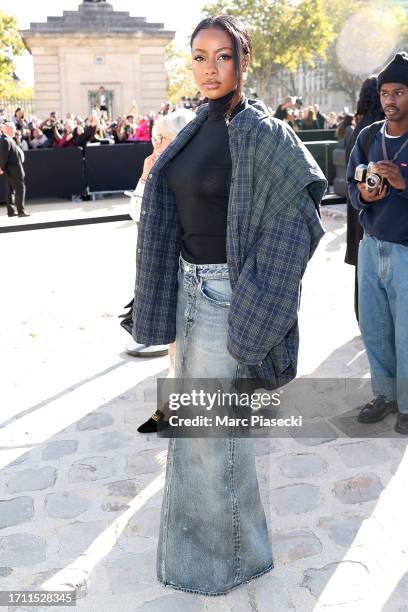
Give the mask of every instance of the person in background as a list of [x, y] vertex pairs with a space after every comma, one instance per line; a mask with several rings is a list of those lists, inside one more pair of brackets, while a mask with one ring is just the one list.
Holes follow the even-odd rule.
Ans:
[[150, 141], [152, 137], [153, 128], [155, 120], [155, 112], [152, 110], [150, 110], [147, 116], [148, 117], [149, 125]]
[[5, 110], [4, 109], [0, 109], [0, 124], [7, 122], [7, 114]]
[[[384, 119], [384, 113], [381, 105], [380, 96], [377, 87], [377, 75], [372, 75], [363, 82], [359, 95], [355, 117], [355, 128], [348, 144], [345, 148], [345, 153], [346, 169], [349, 161], [351, 151], [361, 130], [373, 123]], [[358, 322], [359, 319], [358, 294], [358, 273], [357, 269], [358, 261], [358, 250], [359, 244], [363, 236], [363, 230], [359, 220], [360, 213], [352, 206], [349, 196], [347, 199], [347, 231], [345, 263], [355, 266], [354, 301], [354, 310]]]
[[54, 147], [63, 148], [67, 147], [74, 146], [75, 143], [73, 137], [73, 132], [75, 125], [73, 121], [66, 121], [64, 124], [64, 131], [62, 135], [57, 129], [55, 125], [54, 132], [55, 142]]
[[290, 109], [295, 109], [296, 105], [296, 98], [293, 96], [289, 96], [285, 98], [285, 100], [280, 104], [279, 104], [275, 112], [274, 117], [278, 119], [284, 120], [287, 116], [287, 112], [286, 111]]
[[52, 147], [60, 141], [55, 138], [55, 129], [62, 137], [63, 131], [63, 126], [59, 123], [58, 115], [56, 111], [52, 111], [47, 119], [40, 123], [39, 127], [46, 136], [48, 141], [47, 146]]
[[94, 133], [90, 141], [92, 143], [97, 143], [110, 144], [110, 137], [107, 126], [104, 119], [99, 117], [96, 113], [93, 113], [91, 121], [91, 124], [94, 125], [95, 129]]
[[307, 130], [318, 129], [318, 124], [313, 106], [309, 106], [308, 108], [304, 110], [303, 117], [299, 122], [301, 130]]
[[171, 102], [167, 101], [163, 103], [161, 103], [159, 112], [158, 113], [159, 115], [163, 115], [163, 116], [173, 111], [173, 106]]
[[108, 108], [107, 97], [106, 92], [104, 86], [100, 86], [98, 92], [98, 100], [99, 104], [98, 106], [101, 118], [107, 119], [108, 115]]
[[24, 116], [24, 110], [20, 107], [16, 108], [13, 118], [12, 119], [12, 120], [16, 128], [21, 130], [27, 127], [27, 123]]
[[354, 126], [354, 115], [349, 113], [345, 113], [341, 122], [336, 131], [336, 137], [340, 145], [349, 151], [351, 151], [351, 143], [353, 138]]
[[132, 114], [128, 114], [123, 122], [119, 125], [118, 132], [119, 137], [122, 142], [126, 142], [135, 134], [137, 127], [135, 120], [135, 116]]
[[77, 124], [73, 131], [73, 142], [74, 146], [85, 147], [89, 141], [91, 142], [95, 133], [97, 120], [94, 116], [89, 121], [83, 122], [81, 118], [77, 117]]
[[326, 123], [326, 128], [329, 129], [336, 129], [338, 125], [337, 117], [337, 113], [333, 111], [330, 111], [327, 116]]
[[294, 109], [293, 110], [293, 118], [294, 130], [297, 132], [301, 129], [300, 124], [300, 123], [302, 119], [302, 115], [303, 115], [302, 111], [296, 108]]
[[138, 124], [133, 140], [138, 141], [144, 142], [148, 142], [151, 140], [149, 120], [147, 117], [141, 117]]
[[2, 134], [0, 137], [0, 174], [4, 174], [5, 182], [5, 196], [8, 216], [11, 217], [18, 215], [20, 217], [27, 217], [31, 215], [25, 210], [25, 175], [23, 166], [24, 158], [24, 153], [18, 146], [14, 139], [16, 130], [15, 122], [8, 122], [2, 125]]
[[114, 144], [120, 144], [121, 142], [118, 132], [118, 122], [112, 122], [107, 129], [107, 134], [108, 132], [109, 137], [113, 143]]
[[35, 128], [32, 132], [33, 136], [29, 142], [30, 148], [34, 149], [45, 148], [47, 147], [48, 140], [46, 136], [43, 133], [41, 129], [37, 128]]
[[[357, 421], [367, 424], [381, 422], [388, 414], [397, 413], [395, 432], [408, 436], [408, 197], [408, 54], [399, 51], [378, 75], [377, 86], [386, 120], [361, 130], [351, 153], [347, 171], [347, 178], [351, 203], [359, 212], [364, 234], [359, 246], [358, 261], [359, 307], [359, 324], [370, 367], [373, 397], [359, 412]], [[375, 163], [372, 178], [379, 177], [375, 184], [370, 185], [360, 173], [355, 174], [357, 167], [368, 162]]]
[[298, 126], [296, 121], [295, 120], [294, 110], [292, 109], [284, 109], [282, 113], [282, 121], [283, 121], [289, 125], [295, 132], [299, 131], [299, 126]]
[[322, 113], [321, 114], [320, 108], [318, 104], [314, 104], [313, 107], [316, 116], [316, 120], [318, 125], [318, 129], [324, 129], [325, 124], [327, 120], [327, 116]]
[[26, 138], [23, 138], [23, 135], [21, 130], [17, 129], [15, 133], [15, 137], [14, 138], [17, 144], [21, 150], [25, 152], [28, 151], [29, 147]]

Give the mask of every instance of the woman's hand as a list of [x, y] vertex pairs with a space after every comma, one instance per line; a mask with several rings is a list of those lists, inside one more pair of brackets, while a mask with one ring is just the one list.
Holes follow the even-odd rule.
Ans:
[[158, 156], [155, 150], [152, 154], [145, 158], [141, 180], [146, 181], [149, 174], [158, 157]]

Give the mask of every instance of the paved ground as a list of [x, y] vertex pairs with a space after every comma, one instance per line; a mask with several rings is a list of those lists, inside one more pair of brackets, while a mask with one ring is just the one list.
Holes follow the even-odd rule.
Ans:
[[[78, 610], [89, 612], [201, 612], [370, 611], [402, 612], [408, 608], [408, 540], [406, 518], [408, 474], [405, 440], [400, 437], [363, 439], [285, 439], [256, 441], [259, 479], [274, 550], [275, 570], [224, 597], [208, 598], [176, 592], [157, 583], [155, 576], [155, 557], [166, 450], [165, 440], [137, 434], [136, 428], [154, 409], [155, 376], [166, 373], [167, 359], [136, 360], [122, 352], [127, 336], [118, 325], [117, 314], [130, 298], [133, 282], [136, 229], [132, 221], [4, 234], [0, 242], [2, 298], [0, 302], [1, 321], [0, 506], [0, 589], [76, 588]], [[300, 376], [368, 376], [367, 364], [352, 310], [353, 270], [342, 263], [345, 245], [345, 224], [341, 209], [324, 216], [327, 234], [307, 271], [302, 292]], [[110, 207], [123, 209], [123, 200], [111, 201]], [[57, 207], [48, 206], [48, 217]]]
[[129, 198], [124, 197], [120, 197], [112, 195], [104, 198], [100, 196], [94, 201], [72, 201], [66, 198], [57, 200], [41, 200], [29, 201], [26, 207], [31, 216], [26, 218], [7, 217], [5, 205], [1, 206], [0, 211], [0, 228], [34, 224], [37, 223], [61, 221], [65, 220], [117, 215], [130, 214]]

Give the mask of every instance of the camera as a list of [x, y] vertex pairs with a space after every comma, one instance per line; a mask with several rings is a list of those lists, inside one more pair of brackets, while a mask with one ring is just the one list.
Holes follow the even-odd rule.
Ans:
[[369, 162], [368, 166], [364, 164], [360, 164], [356, 167], [354, 179], [358, 182], [365, 182], [366, 187], [369, 192], [375, 191], [378, 188], [380, 191], [384, 185], [388, 185], [388, 181], [384, 178], [379, 175], [377, 171], [377, 167], [375, 162]]

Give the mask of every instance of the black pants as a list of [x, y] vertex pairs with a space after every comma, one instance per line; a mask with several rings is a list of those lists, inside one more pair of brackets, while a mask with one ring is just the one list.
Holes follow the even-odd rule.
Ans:
[[7, 210], [9, 214], [15, 212], [14, 205], [17, 209], [17, 213], [21, 213], [25, 211], [25, 193], [26, 192], [24, 176], [20, 174], [14, 175], [10, 175], [4, 174], [5, 182], [5, 195]]

